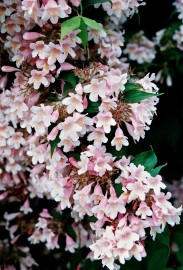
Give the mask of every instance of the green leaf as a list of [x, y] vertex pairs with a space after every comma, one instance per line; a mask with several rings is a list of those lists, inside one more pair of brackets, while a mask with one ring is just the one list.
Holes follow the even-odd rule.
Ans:
[[151, 170], [150, 173], [153, 177], [157, 176], [162, 168], [168, 165], [167, 164], [167, 163], [163, 165], [161, 165]]
[[102, 26], [94, 20], [84, 17], [82, 17], [82, 19], [87, 26], [95, 30], [104, 30], [103, 27], [104, 26]]
[[77, 80], [75, 76], [72, 71], [67, 72], [69, 71], [65, 72], [62, 72], [60, 78], [60, 79], [65, 81], [71, 84], [73, 88], [76, 86], [77, 82]]
[[80, 159], [80, 154], [73, 151], [69, 152], [65, 154], [68, 158], [70, 157], [74, 157], [75, 159], [75, 160], [79, 161]]
[[[154, 241], [150, 240], [152, 241], [147, 241], [147, 245], [146, 249], [147, 251], [146, 264], [146, 270], [153, 270], [157, 269], [159, 270], [163, 270], [167, 263], [169, 258], [169, 248], [168, 246], [163, 244], [158, 241]], [[157, 267], [158, 265], [158, 269]]]
[[81, 18], [82, 17], [76, 16], [72, 18], [63, 22], [61, 25], [61, 39], [63, 39], [68, 33], [76, 30], [80, 28]]
[[88, 33], [86, 25], [83, 20], [82, 18], [81, 20], [80, 29], [81, 31], [78, 35], [78, 36], [81, 40], [84, 47], [85, 50], [88, 43]]
[[71, 89], [72, 91], [73, 87], [70, 83], [66, 82], [64, 86], [63, 93], [64, 91], [64, 96], [68, 96], [67, 95], [70, 91]]
[[140, 164], [144, 166], [146, 171], [150, 172], [155, 166], [157, 163], [157, 158], [155, 154], [152, 150], [148, 150], [150, 151], [143, 152], [136, 156], [134, 158], [132, 162], [136, 165], [139, 165]]
[[122, 185], [120, 182], [119, 184], [115, 184], [114, 187], [114, 188], [116, 192], [117, 197], [121, 197], [120, 196], [122, 193]]
[[132, 89], [134, 90], [129, 90], [124, 92], [124, 99], [126, 103], [134, 103], [139, 102], [143, 100], [148, 98], [158, 96], [163, 94], [156, 94], [144, 92], [145, 91], [136, 90]]
[[99, 102], [93, 102], [89, 101], [88, 104], [87, 110], [86, 108], [84, 111], [84, 113], [95, 113], [99, 111], [98, 107], [99, 107], [101, 103]]
[[59, 132], [57, 136], [55, 139], [56, 140], [50, 141], [51, 152], [51, 156], [52, 158], [55, 149], [60, 141], [59, 134]]
[[75, 242], [76, 240], [76, 234], [74, 230], [71, 225], [67, 224], [66, 223], [65, 229], [66, 233], [73, 239], [74, 239]]
[[138, 84], [128, 82], [125, 84], [125, 88], [124, 92], [127, 91], [133, 90], [137, 90], [142, 89], [142, 88], [143, 87]]
[[169, 229], [168, 226], [166, 226], [164, 231], [162, 233], [158, 233], [157, 232], [155, 241], [157, 239], [159, 241], [163, 244], [168, 246], [169, 248], [170, 237], [169, 233]]
[[83, 9], [87, 8], [89, 6], [96, 4], [102, 3], [109, 2], [109, 0], [84, 0], [82, 3]]
[[90, 216], [89, 219], [90, 222], [96, 222], [98, 219], [94, 216]]

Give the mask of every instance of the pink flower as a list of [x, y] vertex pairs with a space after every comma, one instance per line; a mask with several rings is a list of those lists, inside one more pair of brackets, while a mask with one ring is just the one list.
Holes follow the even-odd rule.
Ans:
[[140, 214], [142, 219], [146, 219], [146, 216], [151, 216], [152, 214], [152, 210], [151, 212], [150, 206], [149, 208], [145, 202], [141, 202], [139, 207], [137, 211], [136, 210], [136, 215], [140, 216]]
[[105, 135], [105, 133], [103, 129], [104, 128], [95, 128], [91, 127], [91, 131], [93, 131], [88, 135], [87, 140], [90, 141], [94, 141], [94, 145], [95, 147], [99, 147], [103, 144], [101, 143], [105, 143], [109, 140], [108, 139]]
[[[82, 189], [81, 190], [77, 190], [73, 196], [74, 200], [77, 201], [78, 201], [78, 202], [81, 206], [85, 206], [85, 205], [90, 203], [90, 198], [89, 194], [91, 190], [91, 187], [93, 183], [92, 183], [88, 185], [87, 185]], [[76, 205], [76, 202], [75, 203]]]
[[67, 15], [71, 13], [71, 9], [67, 4], [65, 0], [60, 0], [59, 3], [60, 1], [59, 5], [53, 0], [48, 0], [44, 8], [42, 15], [42, 20], [45, 22], [49, 20], [50, 20], [52, 24], [56, 24], [57, 23], [59, 18], [64, 18], [69, 16]]
[[69, 114], [73, 113], [75, 110], [81, 113], [84, 110], [82, 97], [81, 95], [72, 93], [69, 93], [69, 96], [71, 97], [66, 97], [66, 98], [62, 100], [62, 104], [66, 105], [67, 107], [67, 109], [66, 109]]
[[75, 118], [73, 117], [67, 117], [64, 122], [60, 123], [58, 126], [59, 129], [61, 130], [60, 137], [61, 140], [64, 139], [70, 138], [71, 140], [76, 141], [79, 139], [78, 132], [79, 132], [83, 129], [82, 128], [79, 124], [75, 123]]
[[89, 93], [90, 95], [89, 94], [89, 99], [94, 102], [98, 101], [98, 97], [105, 98], [106, 96], [106, 84], [105, 80], [98, 81], [100, 80], [96, 79], [92, 79], [91, 82], [91, 84], [85, 85], [83, 89], [85, 93]]
[[32, 43], [30, 45], [31, 50], [32, 48], [32, 57], [35, 58], [37, 56], [39, 56], [40, 59], [44, 59], [48, 57], [49, 56], [48, 52], [49, 48], [48, 45], [46, 45], [42, 40], [40, 41], [36, 41], [38, 42]]
[[112, 113], [110, 112], [99, 112], [95, 118], [94, 117], [96, 124], [97, 128], [103, 127], [103, 128], [105, 132], [106, 133], [110, 133], [111, 129], [111, 126], [115, 126], [116, 125], [116, 121], [112, 118]]
[[116, 130], [114, 139], [111, 141], [111, 145], [116, 147], [116, 150], [119, 151], [120, 151], [123, 145], [126, 146], [130, 145], [129, 144], [128, 140], [126, 136], [125, 137], [122, 130], [118, 125], [118, 128]]
[[47, 73], [44, 71], [32, 70], [31, 73], [31, 77], [30, 77], [28, 82], [29, 84], [33, 84], [33, 86], [35, 89], [39, 89], [41, 84], [42, 84], [46, 87], [49, 86], [50, 83], [49, 82], [47, 78], [45, 77]]
[[127, 184], [126, 188], [131, 191], [129, 196], [128, 199], [129, 202], [138, 198], [142, 201], [146, 200], [145, 199], [146, 194], [149, 190], [149, 187], [146, 185], [145, 185], [139, 181], [138, 181], [134, 183], [131, 183]]

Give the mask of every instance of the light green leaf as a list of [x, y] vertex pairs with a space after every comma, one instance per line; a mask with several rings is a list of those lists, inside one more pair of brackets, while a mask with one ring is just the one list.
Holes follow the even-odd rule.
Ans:
[[81, 18], [82, 17], [76, 16], [72, 18], [63, 22], [61, 25], [61, 39], [63, 39], [67, 34], [80, 28]]
[[84, 17], [82, 17], [82, 19], [87, 26], [95, 30], [103, 30], [103, 26], [102, 26], [94, 20]]
[[127, 103], [136, 103], [148, 98], [158, 96], [163, 94], [157, 94], [149, 93], [142, 91], [135, 89], [137, 90], [133, 89], [135, 90], [129, 90], [124, 92], [124, 101]]
[[146, 170], [146, 171], [150, 172], [155, 166], [157, 163], [157, 158], [155, 154], [152, 150], [148, 150], [150, 151], [143, 152], [136, 156], [135, 157], [132, 162], [136, 165], [139, 165], [140, 164], [144, 166]]

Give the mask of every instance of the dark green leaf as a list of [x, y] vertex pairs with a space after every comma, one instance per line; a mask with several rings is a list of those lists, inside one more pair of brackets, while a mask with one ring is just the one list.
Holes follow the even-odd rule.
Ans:
[[54, 209], [51, 210], [51, 215], [56, 219], [60, 221], [63, 221], [64, 220], [64, 216], [58, 212]]
[[93, 102], [89, 101], [87, 109], [84, 110], [84, 113], [95, 113], [99, 111], [98, 108], [99, 107], [101, 103], [99, 102]]
[[163, 165], [161, 165], [151, 170], [150, 173], [153, 177], [157, 176], [162, 168], [168, 165], [167, 164], [167, 163]]
[[168, 246], [169, 248], [170, 237], [169, 233], [169, 229], [168, 226], [166, 226], [164, 231], [161, 233], [157, 233], [156, 238], [156, 239], [162, 243], [163, 244]]
[[81, 18], [82, 17], [76, 16], [72, 18], [63, 22], [61, 25], [61, 39], [63, 39], [67, 34], [80, 28]]
[[56, 140], [50, 141], [51, 152], [51, 156], [52, 158], [55, 149], [60, 141], [59, 134], [58, 134], [56, 138], [54, 139]]
[[89, 218], [90, 222], [96, 222], [98, 219], [94, 216], [90, 216]]
[[124, 92], [127, 91], [133, 90], [137, 90], [142, 89], [142, 88], [143, 87], [138, 84], [128, 82], [125, 84], [125, 88]]
[[75, 159], [75, 160], [79, 161], [80, 159], [80, 154], [72, 151], [67, 153], [66, 152], [66, 156], [69, 158], [70, 157], [74, 157]]
[[148, 98], [158, 96], [162, 94], [158, 94], [148, 93], [143, 91], [137, 90], [129, 90], [124, 92], [124, 99], [126, 103], [134, 103], [139, 102], [143, 100]]
[[76, 86], [77, 82], [77, 80], [75, 76], [72, 71], [68, 71], [66, 72], [62, 72], [60, 78], [65, 81], [71, 84], [73, 88]]
[[78, 36], [81, 40], [84, 47], [85, 49], [88, 43], [88, 33], [86, 25], [83, 20], [82, 18], [81, 20], [80, 29], [81, 31], [78, 35]]
[[132, 162], [136, 165], [139, 165], [140, 164], [144, 166], [146, 170], [146, 171], [150, 172], [155, 166], [157, 163], [157, 158], [155, 154], [152, 150], [148, 150], [150, 151], [143, 152], [136, 156], [134, 158]]
[[120, 182], [119, 184], [115, 184], [114, 187], [114, 188], [116, 192], [117, 197], [121, 197], [120, 196], [122, 193], [122, 185]]
[[147, 265], [146, 268], [148, 270], [153, 270], [157, 269], [159, 270], [163, 270], [167, 263], [169, 258], [169, 248], [168, 246], [163, 244], [158, 241], [147, 241], [147, 245], [146, 249], [147, 251], [146, 264]]
[[64, 91], [63, 89], [64, 95], [65, 96], [67, 96], [71, 89], [72, 91], [73, 89], [73, 87], [70, 83], [66, 82], [65, 81], [64, 87]]
[[84, 17], [82, 17], [82, 19], [87, 26], [95, 30], [103, 30], [103, 26], [102, 26], [94, 20]]
[[71, 225], [67, 224], [65, 227], [65, 230], [68, 235], [75, 240], [73, 241], [76, 241], [76, 234], [74, 230]]
[[84, 0], [82, 3], [83, 9], [87, 8], [89, 6], [96, 4], [102, 3], [109, 2], [109, 0]]

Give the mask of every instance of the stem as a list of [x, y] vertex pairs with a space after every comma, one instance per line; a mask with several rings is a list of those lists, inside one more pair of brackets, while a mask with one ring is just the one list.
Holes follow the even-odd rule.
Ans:
[[80, 11], [81, 15], [80, 13], [81, 17], [83, 14], [83, 7], [81, 2], [80, 7]]

